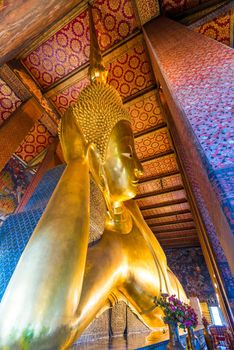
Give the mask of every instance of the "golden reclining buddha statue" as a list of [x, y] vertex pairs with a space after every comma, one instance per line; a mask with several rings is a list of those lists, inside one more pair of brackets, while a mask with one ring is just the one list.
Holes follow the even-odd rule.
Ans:
[[[107, 73], [103, 67], [97, 43], [94, 39], [92, 58], [90, 69], [91, 83], [81, 92], [76, 105], [68, 109], [61, 121], [59, 133], [64, 156], [67, 166], [16, 268], [0, 305], [0, 349], [29, 349], [38, 350], [65, 349], [69, 348], [96, 316], [119, 301], [124, 301], [132, 310], [148, 327], [156, 332], [161, 330], [164, 325], [161, 311], [155, 304], [155, 298], [162, 294], [176, 294], [180, 299], [187, 300], [181, 284], [168, 267], [166, 257], [159, 243], [145, 222], [137, 205], [133, 199], [136, 194], [138, 180], [142, 173], [142, 168], [135, 151], [130, 118], [117, 91], [106, 83]], [[95, 201], [90, 195], [90, 175], [100, 190], [105, 201], [105, 228], [101, 237], [93, 246], [88, 247], [90, 228], [90, 201]]]

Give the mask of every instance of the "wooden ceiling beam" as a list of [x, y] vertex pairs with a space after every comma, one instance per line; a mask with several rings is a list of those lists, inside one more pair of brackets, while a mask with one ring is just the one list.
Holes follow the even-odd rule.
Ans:
[[35, 0], [20, 0], [16, 1], [7, 1], [5, 6], [5, 1], [1, 1], [2, 8], [1, 9], [1, 22], [0, 26], [1, 38], [0, 52], [1, 50], [0, 65], [12, 59], [23, 49], [33, 42], [36, 37], [40, 35], [59, 19], [64, 16], [76, 6], [83, 2], [80, 0], [71, 0], [69, 1], [59, 0], [41, 1]]
[[162, 188], [164, 189], [149, 192], [140, 194], [135, 197], [135, 199], [138, 199], [145, 198], [157, 195], [169, 193], [178, 191], [179, 190], [183, 190], [184, 188], [184, 186], [183, 185], [179, 185], [177, 186], [166, 188]]
[[183, 231], [178, 233], [179, 232], [173, 232], [175, 231], [169, 232], [165, 232], [155, 233], [153, 230], [152, 232], [156, 235], [154, 236], [159, 237], [165, 239], [167, 237], [171, 239], [177, 238], [175, 239], [184, 238], [189, 238], [194, 237], [198, 238], [198, 236], [197, 231], [193, 229], [194, 230], [191, 230], [187, 233]]
[[166, 236], [162, 236], [162, 237], [158, 235], [156, 235], [156, 238], [162, 242], [163, 241], [176, 241], [174, 242], [182, 241], [186, 241], [197, 240], [199, 242], [198, 236], [196, 235], [187, 236], [183, 235], [185, 236], [174, 237]]
[[130, 102], [150, 92], [151, 91], [156, 89], [157, 87], [156, 83], [155, 83], [150, 86], [143, 89], [130, 96], [128, 96], [124, 98], [123, 99], [123, 103], [125, 104]]
[[175, 215], [186, 214], [191, 214], [191, 211], [188, 209], [183, 209], [185, 210], [173, 211], [166, 213], [159, 214], [153, 215], [144, 216], [145, 221], [146, 220], [148, 219], [159, 218], [163, 218], [169, 216]]
[[186, 203], [188, 202], [187, 199], [176, 199], [178, 200], [173, 200], [165, 202], [157, 203], [156, 203], [152, 205], [140, 207], [141, 212], [142, 211], [151, 209], [155, 209], [159, 208], [173, 205], [178, 204]]
[[143, 136], [152, 132], [155, 131], [162, 129], [166, 127], [167, 127], [167, 126], [166, 122], [163, 122], [155, 126], [141, 131], [136, 133], [134, 133], [134, 138], [136, 139], [141, 136]]
[[171, 150], [168, 150], [164, 152], [159, 153], [146, 158], [140, 159], [141, 164], [142, 163], [146, 163], [145, 162], [157, 159], [164, 157], [168, 155], [170, 155], [174, 154], [174, 150], [173, 149], [169, 149]]
[[191, 218], [189, 219], [181, 219], [177, 221], [176, 220], [172, 221], [164, 222], [160, 223], [150, 224], [147, 223], [149, 227], [165, 226], [168, 225], [175, 224], [186, 223], [190, 223], [188, 222], [194, 223], [193, 219]]
[[151, 227], [152, 232], [155, 234], [157, 234], [170, 233], [175, 235], [179, 233], [177, 232], [182, 232], [186, 231], [190, 232], [192, 231], [196, 231], [196, 227], [194, 226], [190, 226], [192, 227], [182, 228], [178, 229], [178, 228], [173, 229], [169, 229], [161, 231], [156, 231], [155, 232], [154, 227]]
[[183, 242], [188, 241], [186, 242], [191, 241], [198, 241], [199, 243], [199, 240], [197, 236], [196, 235], [192, 235], [187, 237], [185, 236], [177, 237], [173, 237], [173, 238], [168, 236], [162, 237], [164, 236], [158, 236], [157, 234], [156, 238], [161, 242], [168, 241], [168, 242], [172, 241], [171, 242], [175, 241], [177, 242], [181, 241]]
[[174, 171], [159, 174], [159, 175], [150, 176], [150, 177], [140, 179], [139, 182], [140, 183], [144, 183], [152, 181], [158, 179], [169, 176], [173, 175], [177, 175], [181, 173], [180, 172], [179, 170], [172, 170]]
[[182, 242], [171, 242], [165, 241], [163, 242], [159, 241], [161, 245], [162, 245], [164, 249], [182, 248], [193, 247], [200, 247], [200, 245], [199, 241], [195, 240], [194, 241]]

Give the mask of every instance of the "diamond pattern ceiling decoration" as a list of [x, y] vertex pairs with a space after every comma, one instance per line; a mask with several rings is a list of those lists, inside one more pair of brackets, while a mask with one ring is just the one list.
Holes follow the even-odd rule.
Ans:
[[131, 115], [133, 132], [135, 133], [139, 133], [143, 131], [154, 127], [164, 123], [164, 118], [161, 112], [161, 110], [156, 96], [155, 91], [146, 94], [130, 102], [125, 104], [126, 107]]
[[137, 46], [129, 50], [124, 54], [117, 59], [110, 63], [109, 70], [108, 79], [108, 83], [118, 90], [122, 98], [128, 97], [133, 95], [138, 92], [154, 84], [154, 79], [144, 45], [140, 42]]
[[21, 104], [21, 100], [17, 97], [13, 90], [1, 79], [0, 80], [0, 126], [20, 105]]
[[193, 221], [193, 217], [192, 217], [191, 213], [180, 214], [169, 216], [157, 218], [148, 219], [146, 220], [148, 225], [152, 226], [156, 225], [155, 226], [160, 224], [172, 222], [176, 222], [182, 220], [189, 220]]
[[143, 163], [143, 167], [144, 173], [142, 177], [142, 179], [147, 180], [145, 179], [150, 178], [156, 176], [160, 176], [160, 175], [169, 173], [178, 170], [178, 166], [176, 160], [175, 155], [170, 155], [157, 159], [156, 159]]
[[186, 229], [191, 230], [189, 229], [194, 229], [195, 227], [193, 223], [179, 223], [175, 224], [167, 225], [151, 227], [152, 228], [154, 232], [159, 232], [161, 233], [165, 231], [174, 230]]
[[146, 194], [151, 192], [158, 191], [166, 189], [173, 188], [177, 186], [183, 186], [183, 184], [180, 173], [175, 175], [165, 177], [161, 177], [161, 178], [145, 182], [139, 184], [137, 189], [138, 195], [142, 194]]
[[[43, 88], [49, 86], [62, 78], [88, 61], [89, 57], [90, 45], [88, 15], [88, 11], [85, 10], [55, 33], [26, 57], [22, 61], [25, 66]], [[94, 2], [93, 7], [93, 13], [96, 30], [97, 28], [99, 43], [103, 52], [135, 31], [137, 27], [137, 24], [132, 5], [131, 0], [99, 0]]]
[[169, 138], [168, 129], [166, 128], [162, 128], [164, 129], [157, 130], [146, 134], [135, 139], [135, 146], [137, 155], [140, 160], [168, 151], [172, 149]]
[[166, 214], [172, 212], [177, 212], [186, 210], [190, 210], [190, 207], [188, 203], [179, 203], [181, 204], [176, 204], [168, 206], [151, 209], [142, 210], [143, 216], [146, 217], [158, 215], [161, 215]]
[[140, 199], [137, 200], [139, 207], [141, 208], [149, 206], [153, 206], [155, 204], [161, 204], [167, 202], [179, 200], [184, 199], [186, 199], [186, 195], [184, 190], [178, 190], [178, 191], [167, 193], [157, 195], [144, 198]]
[[27, 163], [31, 160], [38, 154], [46, 148], [49, 144], [53, 142], [54, 138], [42, 123], [40, 121], [36, 123], [35, 123], [33, 127], [28, 134], [25, 139], [15, 152], [17, 156]]

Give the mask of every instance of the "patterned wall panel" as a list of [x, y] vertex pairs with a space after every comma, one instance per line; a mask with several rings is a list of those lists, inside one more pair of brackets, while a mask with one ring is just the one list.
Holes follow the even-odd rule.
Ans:
[[[90, 45], [88, 15], [88, 11], [85, 10], [59, 30], [52, 36], [36, 49], [23, 59], [23, 62], [33, 76], [39, 83], [43, 87], [49, 86], [83, 64], [87, 62], [89, 58]], [[94, 8], [93, 12], [94, 20], [98, 33], [99, 43], [102, 50], [105, 50], [131, 34], [136, 29], [137, 24], [132, 5], [130, 0], [98, 0], [93, 3]]]
[[159, 125], [164, 122], [164, 119], [160, 109], [158, 101], [155, 92], [151, 92], [136, 99], [124, 105], [128, 110], [131, 116], [133, 132], [136, 133], [141, 132], [148, 129]]
[[139, 206], [142, 207], [171, 201], [183, 199], [186, 199], [186, 194], [184, 190], [178, 190], [178, 191], [167, 193], [156, 195], [140, 199], [137, 200]]
[[108, 81], [110, 85], [117, 89], [123, 99], [124, 98], [133, 95], [143, 89], [150, 86], [154, 84], [154, 79], [146, 52], [143, 44], [138, 44], [135, 48], [131, 49], [126, 53], [121, 56], [116, 60], [110, 63], [109, 70]]
[[204, 258], [202, 253], [201, 248], [197, 248], [193, 247], [194, 248], [172, 249], [164, 249], [167, 257], [168, 263], [171, 269], [179, 279], [183, 286], [188, 297], [192, 297], [197, 296], [200, 302], [209, 302], [209, 300], [214, 299], [216, 300], [214, 290]]
[[138, 137], [135, 140], [135, 146], [137, 155], [140, 160], [165, 152], [172, 149], [172, 147], [170, 141], [168, 130], [166, 127], [162, 129], [150, 132], [145, 135]]
[[200, 26], [196, 28], [195, 29], [196, 32], [203, 34], [211, 38], [229, 46], [231, 46], [231, 38], [232, 32], [231, 34], [232, 28], [231, 29], [232, 16], [232, 12], [231, 10], [227, 12]]
[[183, 185], [181, 175], [179, 174], [175, 174], [177, 175], [173, 175], [165, 177], [142, 183], [139, 184], [137, 189], [137, 193], [140, 194], [147, 193], [155, 191], [173, 187], [177, 186], [181, 186]]
[[18, 148], [15, 153], [19, 157], [24, 161], [27, 163], [31, 160], [38, 154], [42, 151], [51, 143], [52, 143], [54, 138], [47, 129], [41, 121], [35, 123], [33, 127], [28, 134], [25, 139]]
[[32, 179], [33, 175], [28, 169], [26, 169], [24, 164], [17, 158], [13, 156], [9, 161], [4, 168], [0, 173], [0, 224], [4, 217], [14, 212], [20, 201], [25, 191], [30, 183]]
[[19, 99], [7, 84], [1, 79], [0, 80], [0, 127], [6, 119], [18, 108], [21, 103], [20, 99]]
[[175, 155], [169, 155], [158, 159], [157, 159], [143, 163], [143, 169], [144, 173], [142, 178], [145, 179], [155, 176], [156, 176], [178, 170], [178, 166], [176, 160]]
[[186, 202], [187, 203], [182, 203], [168, 206], [152, 209], [142, 210], [142, 213], [144, 217], [146, 217], [156, 215], [163, 215], [163, 214], [177, 211], [190, 210], [190, 207], [188, 203]]
[[152, 225], [152, 226], [158, 224], [162, 223], [160, 224], [174, 221], [176, 221], [174, 222], [187, 219], [188, 220], [192, 220], [192, 214], [188, 213], [186, 215], [186, 213], [184, 214], [180, 214], [174, 215], [158, 218], [147, 219], [147, 224]]
[[140, 19], [142, 25], [143, 24], [147, 22], [152, 18], [160, 15], [160, 10], [159, 1], [157, 0], [136, 0], [136, 3]]

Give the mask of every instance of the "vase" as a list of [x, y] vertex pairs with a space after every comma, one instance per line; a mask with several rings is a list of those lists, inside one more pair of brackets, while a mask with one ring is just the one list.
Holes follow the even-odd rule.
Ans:
[[211, 338], [208, 332], [207, 327], [204, 327], [203, 331], [206, 345], [208, 349], [209, 350], [213, 350], [213, 347]]
[[197, 337], [195, 335], [193, 329], [193, 327], [189, 327], [187, 328], [188, 334], [186, 338], [186, 350], [201, 350], [201, 347]]
[[178, 330], [178, 326], [177, 323], [170, 323], [168, 324], [169, 330], [169, 342], [166, 348], [168, 350], [184, 350], [184, 348], [182, 344], [181, 343], [179, 334]]

